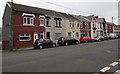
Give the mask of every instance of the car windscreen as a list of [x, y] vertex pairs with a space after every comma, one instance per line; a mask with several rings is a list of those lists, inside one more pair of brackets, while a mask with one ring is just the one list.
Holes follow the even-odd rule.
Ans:
[[97, 36], [93, 38], [98, 38], [98, 36]]
[[64, 40], [64, 38], [62, 37], [60, 37], [59, 40]]
[[39, 39], [39, 41], [43, 42], [44, 39]]

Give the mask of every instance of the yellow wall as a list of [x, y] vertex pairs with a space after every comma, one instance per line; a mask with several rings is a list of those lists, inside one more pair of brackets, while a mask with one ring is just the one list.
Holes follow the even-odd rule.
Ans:
[[[68, 38], [68, 32], [71, 32], [71, 37], [73, 37], [73, 31], [75, 31], [74, 36], [75, 39], [80, 39], [80, 24], [78, 28], [77, 25], [77, 24], [80, 22], [76, 20], [72, 21], [74, 22], [74, 27], [72, 27], [72, 24], [70, 28], [70, 20], [66, 20], [66, 34]], [[78, 32], [78, 38], [77, 36], [76, 32], [77, 34]]]

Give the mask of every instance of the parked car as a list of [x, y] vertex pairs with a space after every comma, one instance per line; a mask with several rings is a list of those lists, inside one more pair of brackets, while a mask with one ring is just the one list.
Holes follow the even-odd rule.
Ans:
[[93, 40], [98, 41], [104, 41], [104, 37], [102, 36], [97, 36], [93, 38], [95, 39]]
[[120, 33], [116, 35], [118, 36], [119, 39], [120, 37]]
[[115, 33], [110, 33], [109, 36], [113, 39], [119, 38], [118, 37], [116, 33]]
[[42, 49], [46, 47], [55, 47], [56, 45], [57, 44], [53, 41], [49, 39], [37, 39], [34, 44], [35, 45], [33, 45], [35, 49], [38, 48]]
[[83, 42], [89, 43], [87, 42], [94, 42], [94, 39], [91, 38], [87, 36], [85, 36], [81, 38], [80, 39], [81, 44]]
[[76, 38], [70, 37], [60, 37], [58, 40], [58, 44], [59, 46], [63, 45], [68, 46], [66, 45], [78, 44], [79, 44], [79, 40], [74, 39]]
[[103, 36], [105, 40], [110, 40], [112, 38], [108, 35], [105, 35]]

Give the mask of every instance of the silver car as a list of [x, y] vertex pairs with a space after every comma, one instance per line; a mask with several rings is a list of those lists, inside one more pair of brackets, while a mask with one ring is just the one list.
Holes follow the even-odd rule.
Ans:
[[110, 33], [109, 36], [113, 39], [119, 38], [118, 37], [116, 33], [115, 33]]
[[104, 41], [105, 40], [103, 36], [97, 36], [93, 38], [95, 39], [93, 40], [98, 41]]

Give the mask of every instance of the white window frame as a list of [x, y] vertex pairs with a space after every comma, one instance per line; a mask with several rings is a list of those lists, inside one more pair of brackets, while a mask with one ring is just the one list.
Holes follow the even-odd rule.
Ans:
[[[28, 35], [26, 34], [19, 34], [19, 41], [26, 41], [31, 41], [31, 34], [28, 34], [30, 36], [26, 36]], [[28, 40], [27, 39], [25, 40], [21, 40], [20, 37], [30, 37], [29, 38]], [[22, 35], [23, 35], [24, 36], [22, 36]]]
[[83, 28], [83, 24], [84, 23], [80, 22], [80, 28]]
[[[23, 13], [22, 15], [23, 17], [23, 25], [30, 26], [34, 26], [34, 21], [35, 15], [33, 14]], [[30, 23], [29, 25], [27, 19], [30, 18]], [[24, 19], [26, 19], [26, 23], [24, 22], [25, 20]], [[26, 17], [28, 16], [33, 16], [31, 17]]]
[[40, 27], [41, 26], [45, 26], [45, 22], [45, 16], [41, 15], [39, 16], [40, 20], [41, 21], [41, 18], [44, 18], [44, 19], [42, 19], [43, 22], [44, 20], [44, 24], [41, 24], [41, 23], [40, 21]]

